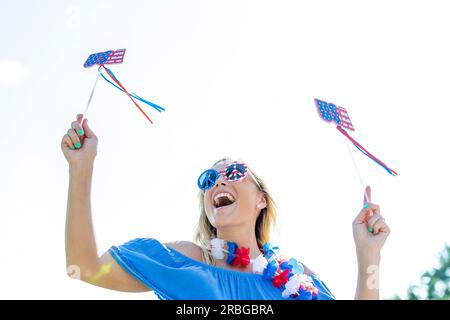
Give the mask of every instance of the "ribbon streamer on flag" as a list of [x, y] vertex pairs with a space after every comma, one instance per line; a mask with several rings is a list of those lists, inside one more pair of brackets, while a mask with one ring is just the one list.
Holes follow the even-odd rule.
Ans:
[[[102, 64], [99, 68], [99, 72], [103, 79], [118, 89], [127, 94], [127, 96], [131, 99], [134, 104], [141, 112], [150, 122], [150, 123], [154, 123], [151, 120], [138, 104], [133, 98], [134, 98], [154, 108], [158, 111], [161, 112], [161, 111], [165, 111], [165, 109], [159, 106], [132, 93], [130, 94], [116, 77], [112, 71], [103, 65]], [[103, 68], [106, 72], [109, 77], [115, 82], [115, 84], [113, 83], [104, 76], [101, 72], [101, 68]]]
[[339, 131], [349, 140], [350, 140], [355, 147], [364, 154], [382, 167], [390, 174], [394, 176], [397, 176], [397, 174], [394, 170], [390, 168], [384, 163], [373, 155], [363, 147], [347, 133], [345, 129], [338, 125], [336, 128]]
[[[153, 103], [140, 97], [136, 94], [134, 93], [130, 93], [131, 97], [132, 97], [151, 106], [157, 110], [159, 112], [165, 111], [165, 108], [164, 108]], [[123, 92], [124, 92], [121, 88], [109, 80], [100, 72], [99, 71], [100, 76], [106, 81], [112, 85], [119, 90]], [[114, 75], [110, 69], [109, 72], [113, 75]], [[117, 78], [116, 79], [117, 81]]]

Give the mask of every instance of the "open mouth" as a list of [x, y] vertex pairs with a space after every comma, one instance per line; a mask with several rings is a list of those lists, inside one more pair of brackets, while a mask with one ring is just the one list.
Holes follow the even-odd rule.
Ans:
[[235, 203], [235, 199], [231, 194], [227, 193], [219, 193], [214, 197], [213, 201], [213, 205], [215, 209], [219, 209], [227, 207]]

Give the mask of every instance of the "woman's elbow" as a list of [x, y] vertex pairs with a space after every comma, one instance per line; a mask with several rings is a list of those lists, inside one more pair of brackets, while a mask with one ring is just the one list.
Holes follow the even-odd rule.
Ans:
[[96, 277], [99, 273], [99, 268], [91, 266], [81, 266], [77, 264], [67, 264], [66, 267], [66, 272], [68, 277], [72, 279], [81, 280], [81, 281], [90, 283], [94, 282]]

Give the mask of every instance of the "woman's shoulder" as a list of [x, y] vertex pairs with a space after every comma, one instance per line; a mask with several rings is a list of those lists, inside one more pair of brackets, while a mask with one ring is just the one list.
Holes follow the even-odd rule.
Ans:
[[202, 262], [202, 252], [201, 247], [196, 244], [195, 243], [190, 241], [179, 240], [177, 241], [169, 242], [165, 242], [163, 243], [164, 245], [173, 249], [191, 258], [199, 261]]
[[180, 241], [162, 242], [156, 238], [148, 237], [139, 237], [128, 241], [123, 244], [119, 246], [112, 246], [109, 251], [118, 252], [124, 252], [128, 253], [132, 252], [150, 254], [150, 253], [159, 254], [163, 251], [167, 251], [167, 249], [172, 249], [190, 258], [202, 261], [202, 252], [201, 247], [193, 242], [189, 241], [185, 241], [179, 240]]

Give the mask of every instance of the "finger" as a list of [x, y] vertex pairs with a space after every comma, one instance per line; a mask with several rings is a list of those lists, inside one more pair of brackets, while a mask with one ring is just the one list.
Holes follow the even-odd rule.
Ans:
[[372, 203], [367, 203], [369, 204], [366, 204], [367, 209], [368, 209], [374, 213], [370, 216], [377, 214], [380, 214], [380, 206], [376, 204]]
[[373, 232], [374, 234], [378, 234], [380, 231], [383, 225], [385, 224], [384, 220], [385, 219], [380, 216], [380, 220], [379, 218], [373, 225]]
[[84, 135], [84, 131], [81, 125], [78, 121], [73, 121], [71, 124], [72, 129], [73, 129], [77, 132], [78, 136], [82, 137]]
[[81, 126], [83, 118], [84, 115], [82, 114], [77, 114], [76, 119], [76, 120]]
[[381, 219], [380, 221], [379, 219], [379, 226], [374, 226], [378, 229], [376, 230], [374, 230], [373, 233], [374, 235], [381, 234], [385, 234], [389, 235], [390, 233], [390, 229], [388, 225], [384, 220], [385, 219]]
[[88, 123], [88, 119], [84, 119], [82, 126], [84, 130], [85, 136], [89, 138], [95, 137], [95, 134], [90, 127]]
[[376, 214], [368, 220], [367, 224], [368, 228], [371, 228], [373, 230], [376, 223], [380, 220], [382, 221], [382, 219], [381, 215], [377, 214]]
[[353, 222], [353, 224], [360, 224], [365, 223], [372, 215], [372, 211], [368, 208], [370, 207], [363, 207], [356, 217]]
[[366, 222], [368, 222], [368, 220], [377, 214], [380, 214], [380, 209], [379, 205], [378, 205], [371, 203], [367, 203], [365, 206], [369, 211], [368, 215], [366, 216], [367, 218]]
[[373, 210], [375, 214], [380, 214], [380, 206], [376, 204], [372, 203], [370, 205], [370, 209], [372, 209]]
[[389, 226], [384, 220], [379, 230], [379, 233], [385, 233], [389, 235], [391, 231]]
[[74, 146], [68, 134], [65, 134], [62, 139], [62, 145], [73, 150], [74, 148]]
[[364, 195], [363, 205], [366, 205], [366, 203], [370, 203], [371, 201], [371, 188], [370, 186], [366, 186], [365, 190]]
[[356, 224], [360, 224], [365, 223], [371, 218], [372, 218], [375, 213], [379, 213], [380, 209], [378, 205], [371, 203], [366, 203], [362, 210], [360, 212], [355, 219], [353, 223]]
[[67, 133], [71, 140], [76, 150], [77, 149], [81, 148], [81, 143], [79, 138], [77, 134], [73, 128], [69, 129]]

